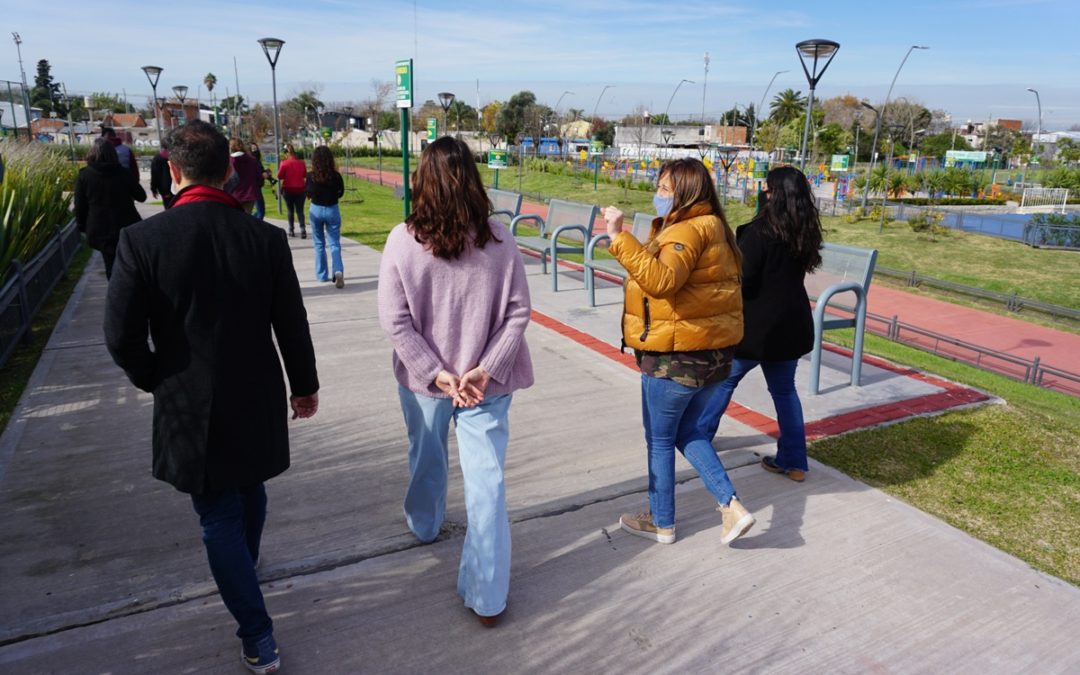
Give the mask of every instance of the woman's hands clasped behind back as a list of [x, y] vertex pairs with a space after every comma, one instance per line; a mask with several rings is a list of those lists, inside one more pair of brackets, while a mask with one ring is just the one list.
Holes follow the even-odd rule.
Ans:
[[434, 381], [437, 387], [452, 399], [455, 407], [464, 408], [472, 408], [479, 404], [483, 401], [486, 388], [490, 380], [490, 375], [481, 366], [477, 366], [460, 377], [445, 370], [441, 370]]

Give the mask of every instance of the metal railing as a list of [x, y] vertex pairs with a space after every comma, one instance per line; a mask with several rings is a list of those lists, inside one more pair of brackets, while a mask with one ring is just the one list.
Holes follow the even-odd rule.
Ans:
[[1080, 374], [1043, 364], [1037, 356], [1030, 360], [1003, 352], [984, 347], [900, 321], [897, 316], [889, 317], [873, 314], [867, 314], [866, 330], [878, 336], [952, 360], [957, 361], [1022, 382], [1050, 389], [1080, 398]]
[[1010, 311], [1017, 312], [1026, 309], [1038, 311], [1049, 315], [1053, 318], [1066, 318], [1080, 321], [1080, 310], [1027, 298], [1012, 294], [988, 290], [956, 283], [920, 274], [915, 271], [906, 271], [878, 266], [874, 273], [905, 281], [910, 287], [926, 286], [1001, 303]]
[[55, 226], [55, 234], [38, 254], [26, 263], [16, 260], [12, 261], [9, 276], [0, 291], [0, 368], [4, 365], [20, 342], [29, 342], [33, 319], [58, 281], [66, 277], [69, 264], [81, 246], [81, 235], [73, 219], [65, 226]]

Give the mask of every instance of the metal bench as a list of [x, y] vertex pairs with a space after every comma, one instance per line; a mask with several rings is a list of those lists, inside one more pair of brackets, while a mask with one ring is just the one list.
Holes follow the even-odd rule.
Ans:
[[507, 225], [516, 217], [520, 214], [522, 199], [522, 195], [514, 192], [492, 188], [488, 188], [487, 193], [488, 197], [492, 204], [492, 216], [498, 217]]
[[[599, 271], [625, 279], [627, 275], [626, 271], [618, 261], [612, 258], [595, 258], [596, 247], [602, 242], [610, 242], [611, 238], [607, 233], [594, 235], [586, 247], [583, 264], [585, 275], [585, 283], [591, 308], [596, 306], [595, 295], [595, 272]], [[639, 212], [635, 213], [630, 232], [639, 241], [643, 243], [647, 240], [651, 230], [652, 222], [655, 216]]]
[[[547, 274], [547, 258], [550, 257], [552, 262], [552, 290], [558, 292], [557, 258], [559, 253], [571, 253], [584, 254], [585, 245], [592, 236], [592, 228], [599, 209], [595, 206], [560, 200], [551, 199], [546, 217], [531, 214], [519, 215], [511, 220], [510, 229], [519, 247], [539, 253], [542, 261], [542, 272]], [[539, 229], [539, 236], [518, 235], [517, 231], [519, 223], [534, 221]]]
[[[809, 297], [816, 302], [813, 314], [814, 324], [814, 344], [811, 356], [809, 388], [811, 394], [818, 395], [823, 333], [827, 330], [850, 328], [855, 328], [852, 357], [851, 386], [859, 386], [861, 377], [861, 365], [867, 308], [867, 297], [877, 257], [877, 250], [825, 243], [822, 252], [823, 264], [812, 274], [807, 276], [805, 285]], [[854, 308], [834, 305], [852, 313], [853, 317], [825, 317], [826, 310], [835, 295], [851, 291], [855, 297]]]

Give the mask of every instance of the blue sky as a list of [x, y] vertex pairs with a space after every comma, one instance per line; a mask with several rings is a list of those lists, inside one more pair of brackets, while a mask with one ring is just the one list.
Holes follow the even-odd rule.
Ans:
[[[373, 79], [391, 80], [395, 60], [414, 57], [416, 98], [422, 100], [449, 89], [471, 104], [486, 103], [528, 88], [550, 106], [567, 90], [561, 106], [618, 118], [641, 106], [661, 113], [681, 78], [695, 81], [681, 86], [671, 105], [671, 116], [700, 116], [703, 102], [707, 116], [715, 116], [735, 103], [758, 102], [774, 72], [782, 70], [769, 96], [786, 87], [808, 90], [793, 45], [804, 38], [828, 38], [842, 47], [817, 89], [819, 99], [846, 93], [880, 102], [908, 46], [926, 44], [931, 50], [914, 52], [899, 76], [892, 98], [907, 97], [952, 113], [954, 119], [1019, 118], [1035, 124], [1035, 98], [1026, 87], [1040, 90], [1044, 128], [1057, 130], [1080, 122], [1080, 3], [1075, 0], [939, 0], [935, 2], [722, 2], [687, 0], [676, 3], [636, 0], [457, 1], [237, 0], [223, 3], [200, 0], [167, 4], [112, 0], [105, 11], [84, 2], [54, 1], [45, 3], [16, 3], [4, 11], [4, 47], [0, 54], [0, 78], [19, 80], [16, 49], [7, 32], [19, 31], [28, 80], [38, 59], [49, 58], [55, 78], [77, 92], [125, 90], [131, 101], [145, 101], [150, 88], [139, 66], [150, 63], [164, 67], [160, 86], [189, 85], [193, 95], [206, 72], [217, 74], [219, 94], [235, 91], [233, 61], [236, 56], [241, 93], [253, 101], [270, 100], [270, 70], [255, 39], [270, 35], [286, 40], [278, 66], [279, 99], [315, 84], [326, 102], [370, 99]], [[703, 53], [708, 50], [711, 62], [704, 91]]]

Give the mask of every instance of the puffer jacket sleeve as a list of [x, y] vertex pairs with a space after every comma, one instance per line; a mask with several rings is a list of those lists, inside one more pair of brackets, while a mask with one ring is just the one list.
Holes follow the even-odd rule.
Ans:
[[674, 227], [657, 240], [659, 251], [655, 256], [631, 234], [624, 231], [614, 238], [609, 251], [627, 271], [630, 277], [638, 283], [644, 293], [653, 297], [662, 298], [671, 296], [678, 292], [688, 280], [707, 244], [697, 229], [692, 227]]

